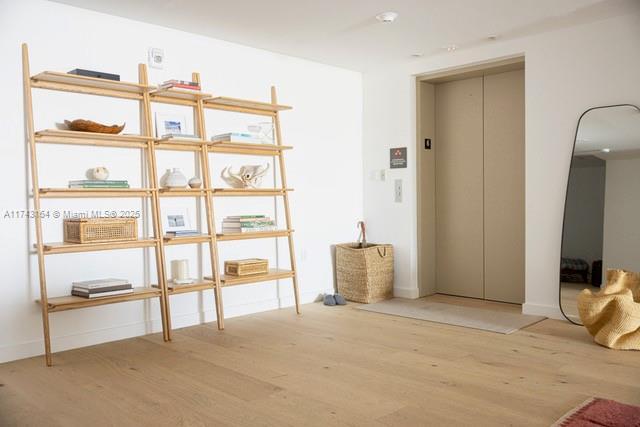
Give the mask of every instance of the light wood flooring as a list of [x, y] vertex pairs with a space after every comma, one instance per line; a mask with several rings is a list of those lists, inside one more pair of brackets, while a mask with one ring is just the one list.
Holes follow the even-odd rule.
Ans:
[[343, 307], [326, 307], [320, 304], [303, 305], [303, 316], [296, 316], [291, 308], [227, 320], [225, 332], [217, 331], [213, 323], [174, 331], [172, 343], [163, 343], [161, 333], [54, 354], [54, 366], [46, 369], [42, 356], [0, 365], [0, 426], [222, 426], [226, 425], [273, 426], [415, 426], [486, 425], [547, 426], [587, 397], [598, 396], [640, 405], [640, 353], [609, 350], [594, 344], [584, 329], [562, 321], [546, 320], [510, 335], [506, 335], [360, 311], [353, 304]]

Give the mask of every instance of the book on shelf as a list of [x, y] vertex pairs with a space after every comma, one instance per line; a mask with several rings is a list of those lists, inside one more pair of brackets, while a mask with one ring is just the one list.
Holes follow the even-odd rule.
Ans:
[[225, 227], [223, 226], [222, 230], [222, 234], [248, 233], [251, 233], [267, 231], [277, 231], [277, 227], [274, 225], [268, 225], [270, 226], [248, 227]]
[[193, 229], [190, 229], [186, 230], [174, 230], [168, 231], [165, 233], [169, 234], [178, 235], [197, 234], [200, 234], [200, 231]]
[[194, 230], [185, 230], [183, 231], [169, 231], [165, 233], [165, 237], [168, 238], [184, 237], [189, 236], [199, 236], [203, 235], [200, 231]]
[[76, 291], [81, 293], [92, 294], [100, 294], [106, 292], [119, 291], [121, 290], [132, 289], [133, 286], [130, 284], [124, 284], [122, 285], [107, 286], [98, 288], [86, 288], [75, 286], [72, 287], [72, 291]]
[[84, 281], [72, 282], [72, 286], [75, 287], [87, 289], [96, 289], [111, 286], [130, 285], [129, 281], [125, 279], [111, 278], [105, 278], [103, 279], [95, 279]]
[[68, 188], [129, 188], [131, 187], [127, 184], [113, 184], [109, 185], [91, 184], [69, 184]]
[[213, 136], [210, 141], [217, 142], [230, 142], [253, 143], [260, 143], [261, 141], [260, 136], [254, 133], [244, 132], [231, 132]]
[[180, 139], [194, 139], [198, 140], [200, 139], [197, 135], [193, 134], [170, 133], [169, 133], [167, 134], [163, 134], [161, 138], [164, 139], [169, 139], [173, 138]]
[[226, 222], [222, 221], [222, 228], [229, 228], [227, 229], [237, 228], [238, 230], [242, 228], [254, 228], [275, 227], [276, 224], [275, 221], [253, 221], [231, 222]]
[[94, 293], [85, 292], [78, 290], [72, 289], [72, 295], [75, 296], [92, 299], [93, 298], [121, 295], [133, 293], [133, 288], [131, 288], [104, 292]]
[[124, 180], [73, 180], [68, 182], [68, 188], [129, 188], [128, 181]]
[[250, 226], [271, 225], [275, 224], [275, 221], [268, 217], [264, 216], [245, 216], [243, 217], [227, 217], [223, 219], [223, 225], [236, 226]]
[[186, 81], [173, 79], [164, 82], [157, 86], [161, 89], [178, 88], [183, 89], [196, 90], [200, 90], [200, 84], [196, 82]]
[[222, 220], [222, 234], [233, 233], [250, 233], [264, 231], [272, 231], [276, 230], [276, 222], [270, 218], [264, 215], [241, 215], [237, 216], [228, 216]]
[[88, 179], [84, 180], [70, 180], [69, 183], [72, 184], [103, 184], [101, 183], [110, 184], [126, 184], [129, 182], [126, 180], [101, 180], [91, 179]]
[[116, 81], [120, 81], [120, 75], [112, 73], [108, 73], [104, 72], [91, 70], [81, 69], [76, 68], [68, 72], [68, 74], [72, 74], [82, 76], [89, 77], [98, 78]]

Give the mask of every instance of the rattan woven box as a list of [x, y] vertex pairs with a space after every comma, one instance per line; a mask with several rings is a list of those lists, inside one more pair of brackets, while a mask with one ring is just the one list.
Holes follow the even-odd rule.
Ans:
[[75, 218], [73, 219], [65, 219], [63, 223], [64, 231], [64, 241], [71, 243], [93, 243], [122, 241], [137, 240], [138, 236], [137, 231], [137, 222], [135, 218]]
[[235, 260], [225, 261], [225, 274], [232, 276], [245, 276], [267, 274], [268, 272], [268, 260], [264, 259], [250, 258], [252, 259]]
[[363, 303], [372, 303], [393, 297], [394, 267], [393, 246], [386, 244], [371, 244], [364, 248], [359, 248], [357, 244], [341, 244], [336, 246], [336, 271], [338, 292], [348, 300]]

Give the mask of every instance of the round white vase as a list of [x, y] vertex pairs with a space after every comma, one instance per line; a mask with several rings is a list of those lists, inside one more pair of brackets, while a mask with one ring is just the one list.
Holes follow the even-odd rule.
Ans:
[[188, 181], [188, 184], [191, 188], [196, 189], [201, 187], [202, 185], [202, 181], [199, 177], [195, 176]]

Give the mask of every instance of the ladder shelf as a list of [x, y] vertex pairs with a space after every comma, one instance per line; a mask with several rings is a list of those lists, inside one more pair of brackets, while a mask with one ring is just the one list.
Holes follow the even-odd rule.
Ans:
[[[143, 237], [136, 240], [87, 243], [43, 243], [42, 219], [36, 215], [35, 220], [40, 296], [37, 303], [41, 306], [46, 364], [51, 367], [52, 359], [49, 317], [51, 313], [145, 299], [158, 298], [162, 320], [162, 330], [164, 341], [171, 341], [170, 295], [213, 290], [214, 294], [218, 330], [224, 328], [224, 316], [222, 300], [222, 287], [286, 279], [293, 279], [296, 313], [300, 313], [299, 296], [288, 194], [293, 190], [287, 187], [284, 159], [284, 152], [293, 147], [282, 145], [279, 113], [292, 107], [278, 104], [275, 89], [271, 88], [271, 103], [216, 96], [202, 92], [183, 89], [164, 89], [149, 84], [146, 65], [138, 65], [138, 83], [116, 81], [58, 72], [46, 71], [30, 75], [28, 47], [22, 44], [22, 56], [25, 112], [31, 171], [34, 211], [41, 212], [41, 199], [104, 198], [140, 198], [151, 202], [143, 220], [150, 220], [150, 234], [157, 237]], [[139, 248], [154, 248], [157, 271], [157, 284], [137, 287], [129, 294], [90, 298], [72, 296], [48, 297], [45, 264], [45, 256], [76, 253], [106, 251]], [[70, 145], [138, 149], [144, 156], [143, 171], [147, 178], [146, 188], [51, 188], [39, 186], [37, 151], [38, 144]], [[140, 134], [106, 134], [55, 129], [34, 130], [32, 91], [34, 88], [132, 100], [140, 103]], [[264, 232], [222, 234], [216, 232], [215, 205], [219, 197], [277, 197], [283, 199], [286, 223], [284, 229]], [[266, 274], [258, 276], [236, 277], [222, 274], [218, 252], [218, 242], [271, 238], [287, 237], [290, 256], [290, 270], [272, 269]], [[241, 189], [212, 187], [210, 160], [219, 154], [235, 154], [274, 157], [279, 160], [280, 188]], [[266, 116], [270, 117], [274, 128], [274, 144], [265, 144], [207, 141], [204, 109], [213, 109]], [[208, 244], [211, 269], [209, 276], [186, 285], [174, 285], [168, 280], [165, 247], [188, 244]], [[199, 235], [170, 237], [163, 234], [161, 199], [178, 197], [195, 197], [199, 207], [203, 201], [207, 228]], [[166, 189], [160, 187], [156, 154], [156, 150], [183, 151], [191, 152], [196, 156], [203, 183], [201, 188]], [[173, 104], [191, 107], [194, 113], [196, 138], [158, 138], [153, 135], [151, 103]], [[200, 74], [192, 73], [192, 81], [200, 83]]]

